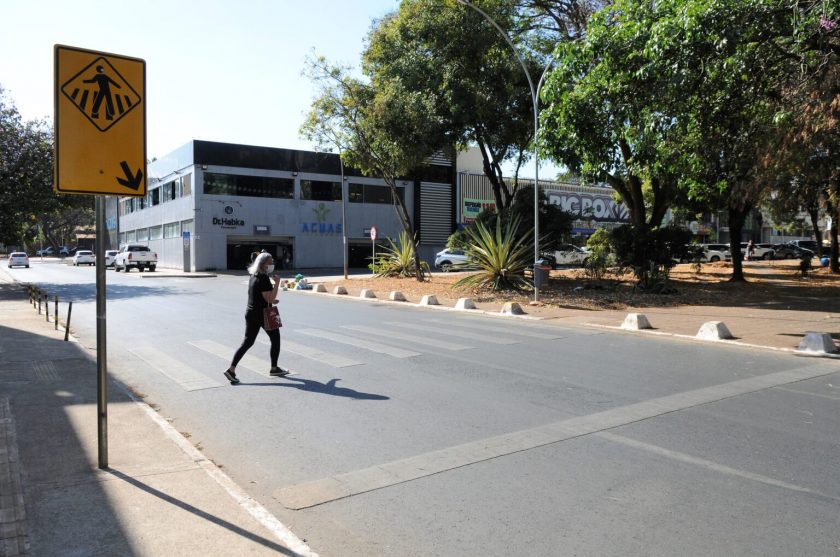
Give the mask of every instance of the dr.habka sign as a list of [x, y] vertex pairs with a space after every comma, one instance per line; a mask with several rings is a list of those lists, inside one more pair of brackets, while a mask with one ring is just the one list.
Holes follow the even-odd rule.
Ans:
[[147, 187], [146, 150], [146, 111], [145, 60], [65, 46], [55, 45], [55, 60], [55, 191], [62, 193], [129, 196], [145, 196]]

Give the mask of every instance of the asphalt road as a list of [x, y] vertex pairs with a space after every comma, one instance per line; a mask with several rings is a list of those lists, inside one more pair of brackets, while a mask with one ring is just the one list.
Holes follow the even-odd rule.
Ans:
[[[284, 323], [281, 362], [298, 373], [286, 379], [268, 378], [268, 339], [263, 335], [238, 370], [243, 384], [230, 387], [221, 375], [242, 336], [247, 276], [223, 275], [213, 279], [147, 278], [108, 271], [108, 360], [111, 374], [143, 395], [246, 490], [323, 556], [770, 555], [840, 555], [840, 362], [711, 345], [416, 308], [293, 292], [282, 293], [280, 305]], [[74, 300], [73, 329], [83, 343], [95, 347], [94, 270], [32, 260], [32, 268], [10, 271], [16, 279], [37, 282], [64, 300]]]

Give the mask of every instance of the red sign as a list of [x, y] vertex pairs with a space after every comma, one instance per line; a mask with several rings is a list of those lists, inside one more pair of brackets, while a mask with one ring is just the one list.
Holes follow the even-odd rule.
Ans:
[[377, 234], [377, 230], [375, 226], [370, 228], [370, 239], [373, 241], [375, 241]]

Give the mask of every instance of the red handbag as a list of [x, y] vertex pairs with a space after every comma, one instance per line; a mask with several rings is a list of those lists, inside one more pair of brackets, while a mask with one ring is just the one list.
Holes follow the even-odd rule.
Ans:
[[279, 329], [282, 325], [279, 310], [276, 306], [269, 306], [263, 310], [264, 323], [263, 326], [265, 330], [269, 331]]

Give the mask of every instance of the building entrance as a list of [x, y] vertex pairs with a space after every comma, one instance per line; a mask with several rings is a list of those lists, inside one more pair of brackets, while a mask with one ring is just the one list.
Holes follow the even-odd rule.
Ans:
[[292, 269], [294, 261], [293, 245], [291, 241], [246, 241], [229, 241], [227, 248], [227, 270], [244, 270], [251, 264], [253, 256], [264, 250], [272, 255], [275, 261], [275, 270], [285, 270]]

